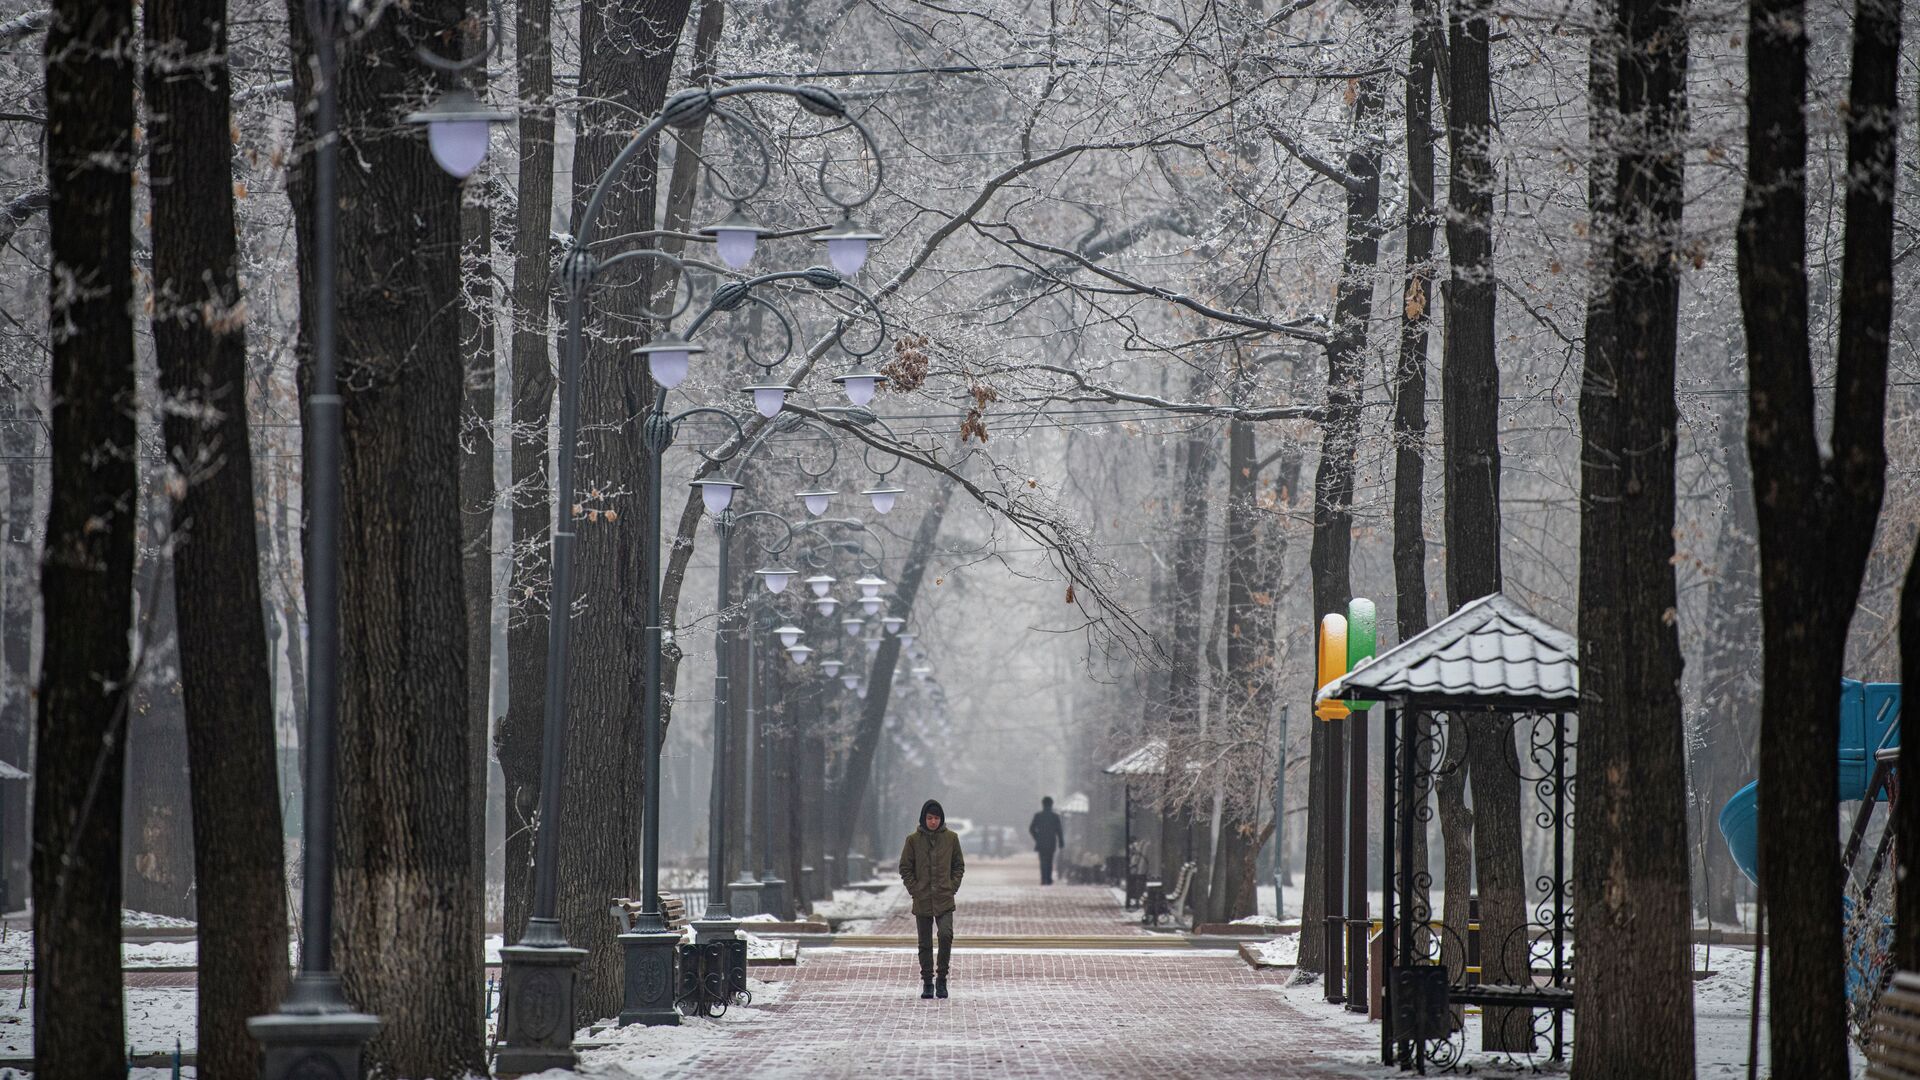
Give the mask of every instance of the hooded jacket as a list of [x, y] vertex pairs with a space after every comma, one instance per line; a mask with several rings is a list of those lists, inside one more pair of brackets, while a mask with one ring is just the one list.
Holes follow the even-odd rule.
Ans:
[[[922, 806], [914, 831], [907, 836], [899, 861], [901, 880], [913, 900], [912, 911], [917, 916], [937, 916], [955, 911], [955, 897], [965, 871], [964, 859], [957, 835], [945, 826], [945, 813], [939, 801], [930, 799]], [[939, 816], [940, 827], [928, 831], [924, 818], [930, 813]]]

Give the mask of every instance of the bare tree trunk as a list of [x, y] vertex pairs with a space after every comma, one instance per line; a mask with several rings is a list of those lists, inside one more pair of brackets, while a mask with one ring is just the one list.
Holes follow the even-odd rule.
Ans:
[[1858, 5], [1854, 25], [1852, 81], [1845, 118], [1848, 131], [1846, 218], [1830, 454], [1823, 453], [1817, 427], [1805, 254], [1807, 34], [1805, 0], [1757, 0], [1749, 5], [1748, 178], [1736, 247], [1749, 362], [1748, 440], [1759, 528], [1764, 650], [1760, 764], [1759, 861], [1772, 945], [1771, 1062], [1776, 1075], [1810, 1078], [1843, 1077], [1848, 1071], [1835, 769], [1806, 766], [1836, 759], [1833, 691], [1843, 671], [1846, 639], [1884, 493], [1884, 419], [1892, 290], [1892, 246], [1897, 64], [1901, 13], [1899, 0], [1876, 0]]
[[1744, 409], [1736, 406], [1724, 410], [1720, 418], [1721, 449], [1728, 476], [1727, 509], [1720, 519], [1715, 551], [1716, 574], [1709, 586], [1707, 636], [1697, 715], [1699, 732], [1693, 765], [1698, 796], [1696, 843], [1703, 849], [1702, 880], [1696, 894], [1695, 909], [1715, 922], [1736, 923], [1740, 916], [1736, 905], [1744, 879], [1715, 827], [1720, 808], [1754, 776], [1759, 703], [1759, 681], [1752, 662], [1752, 643], [1758, 637], [1758, 567], [1755, 551], [1757, 532], [1752, 484], [1744, 444]]
[[[582, 968], [575, 1019], [582, 1024], [617, 1012], [622, 996], [623, 960], [606, 907], [608, 897], [638, 894], [644, 750], [640, 734], [646, 648], [642, 542], [660, 523], [650, 515], [641, 419], [653, 400], [654, 383], [629, 354], [647, 336], [645, 290], [611, 279], [601, 281], [588, 303], [587, 344], [581, 371], [581, 437], [577, 447], [580, 491], [557, 493], [564, 516], [576, 506], [619, 511], [615, 519], [599, 513], [578, 521], [577, 596], [581, 598], [567, 683], [570, 745], [559, 876], [572, 885], [560, 898], [560, 917], [568, 942], [590, 950]], [[573, 206], [576, 223], [596, 182], [634, 132], [663, 103], [690, 0], [649, 0], [636, 4], [590, 0], [582, 5], [581, 109], [573, 165]], [[596, 230], [600, 239], [654, 228], [658, 145], [632, 158], [614, 181]]]
[[[898, 636], [884, 634], [879, 649], [869, 664], [866, 696], [859, 704], [858, 721], [843, 777], [834, 795], [837, 817], [832, 854], [842, 858], [853, 848], [854, 832], [872, 780], [874, 757], [879, 745], [902, 650]], [[894, 587], [887, 614], [905, 619], [910, 616], [953, 492], [953, 484], [941, 483], [920, 520]]]
[[[435, 165], [422, 136], [394, 119], [395, 102], [426, 96], [426, 68], [413, 57], [417, 42], [455, 42], [468, 13], [462, 0], [418, 0], [407, 8], [390, 8], [343, 53], [340, 80], [341, 137], [355, 152], [341, 155], [339, 273], [336, 318], [342, 393], [340, 754], [336, 942], [344, 991], [352, 1004], [384, 1021], [368, 1052], [372, 1073], [442, 1077], [484, 1070], [481, 954], [472, 944], [484, 931], [482, 889], [471, 854], [473, 731], [467, 717], [467, 649], [462, 576], [459, 438], [464, 369], [460, 338], [460, 188]], [[312, 234], [309, 161], [303, 156], [294, 187], [303, 241]], [[303, 4], [289, 0], [296, 58], [308, 55]], [[302, 102], [312, 94], [310, 65], [296, 61], [293, 74]], [[312, 244], [301, 243], [302, 278], [311, 280]], [[303, 292], [306, 319], [320, 318]]]
[[[174, 575], [151, 541], [160, 530], [150, 527], [145, 533], [144, 555], [136, 554], [136, 621], [141, 625], [140, 670], [136, 678], [126, 732], [127, 764], [122, 877], [123, 902], [129, 909], [189, 919], [194, 916], [194, 849], [185, 712], [176, 676]], [[164, 497], [155, 483], [145, 502]]]
[[[21, 390], [0, 391], [0, 457], [5, 457], [6, 501], [0, 508], [0, 672], [0, 759], [25, 770], [28, 766], [34, 719], [32, 648], [35, 615], [33, 597], [38, 578], [33, 562], [36, 523], [34, 511], [35, 470], [32, 463], [39, 442], [40, 416]], [[0, 784], [0, 906], [10, 911], [24, 906], [31, 883], [27, 871], [32, 840], [27, 783]]]
[[518, 941], [531, 910], [533, 842], [537, 812], [550, 608], [548, 545], [553, 506], [547, 475], [550, 443], [549, 425], [554, 385], [551, 352], [554, 138], [552, 50], [552, 0], [518, 0], [515, 57], [520, 102], [518, 176], [514, 247], [511, 436], [512, 557], [508, 588], [508, 704], [496, 730], [496, 751], [505, 787], [506, 828], [503, 933], [506, 941]]
[[1593, 207], [1593, 216], [1614, 215], [1596, 239], [1591, 308], [1602, 316], [1589, 330], [1581, 396], [1582, 470], [1579, 603], [1581, 827], [1575, 833], [1574, 907], [1581, 912], [1582, 963], [1575, 986], [1581, 1032], [1573, 1069], [1577, 1077], [1635, 1076], [1689, 1078], [1695, 1073], [1686, 772], [1674, 554], [1675, 462], [1678, 439], [1675, 382], [1687, 100], [1688, 35], [1683, 0], [1609, 0], [1597, 9], [1611, 14], [1595, 28], [1593, 67], [1616, 91], [1594, 117], [1593, 170], [1613, 180], [1614, 198]]
[[[246, 386], [248, 370], [230, 168], [228, 18], [225, 0], [148, 0], [144, 16], [150, 61], [147, 76], [156, 301], [153, 333], [161, 388], [176, 405], [165, 413], [164, 432], [170, 466], [186, 473], [172, 513], [174, 601], [177, 611], [180, 676], [190, 768], [195, 872], [199, 896], [198, 1070], [211, 1077], [251, 1075], [259, 1071], [259, 1045], [245, 1029], [246, 1019], [273, 1011], [285, 993], [289, 971], [285, 846], [279, 796], [277, 739], [261, 577]], [[176, 49], [184, 67], [163, 68], [154, 61]]]
[[[463, 610], [466, 635], [465, 716], [469, 725], [470, 847], [477, 904], [485, 924], [487, 865], [487, 799], [492, 718], [490, 708], [493, 608], [494, 429], [496, 366], [490, 184], [481, 179], [462, 187], [461, 225], [462, 301], [459, 332], [464, 376], [460, 423], [459, 492]], [[484, 967], [485, 948], [484, 931], [470, 943]]]
[[[1452, 271], [1448, 287], [1443, 386], [1446, 465], [1445, 509], [1448, 599], [1452, 609], [1501, 589], [1498, 420], [1499, 382], [1494, 342], [1495, 282], [1492, 249], [1493, 166], [1490, 158], [1491, 108], [1487, 0], [1463, 0], [1450, 13], [1448, 137], [1451, 165], [1447, 230]], [[1483, 978], [1499, 983], [1526, 978], [1526, 879], [1521, 841], [1520, 785], [1511, 731], [1506, 718], [1454, 717], [1471, 734], [1466, 766], [1474, 801], [1474, 854], [1480, 901]], [[1493, 1011], [1482, 1032], [1485, 1049], [1524, 1049], [1532, 1035], [1507, 1011]], [[1449, 863], [1449, 898], [1458, 889]]]
[[[1171, 888], [1184, 862], [1195, 861], [1197, 888], [1205, 890], [1203, 859], [1194, 844], [1196, 820], [1204, 823], [1197, 810], [1193, 776], [1184, 766], [1190, 748], [1187, 744], [1199, 725], [1203, 665], [1202, 644], [1207, 558], [1209, 494], [1218, 457], [1213, 433], [1205, 426], [1195, 426], [1186, 439], [1174, 554], [1171, 641], [1166, 722], [1167, 752], [1164, 759], [1161, 841], [1167, 885]], [[1196, 394], [1204, 392], [1206, 375], [1196, 369], [1192, 387]]]
[[37, 757], [34, 778], [33, 920], [36, 985], [32, 1009], [36, 1076], [57, 1080], [119, 1076], [125, 1069], [119, 924], [121, 920], [120, 846], [130, 655], [136, 515], [133, 284], [131, 254], [135, 36], [132, 5], [58, 0], [46, 38], [46, 153], [49, 182], [51, 375], [51, 481], [47, 544], [41, 572], [45, 633], [36, 717]]

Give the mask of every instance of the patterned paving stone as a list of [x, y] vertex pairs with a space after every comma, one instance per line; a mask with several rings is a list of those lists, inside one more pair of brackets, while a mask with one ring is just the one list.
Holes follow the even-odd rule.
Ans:
[[1350, 1077], [1353, 1071], [1324, 1059], [1329, 1050], [1365, 1052], [1365, 1040], [1347, 1030], [1326, 1026], [1290, 1006], [1277, 991], [1284, 974], [1250, 969], [1230, 953], [1192, 951], [1174, 954], [1110, 951], [998, 950], [955, 954], [952, 999], [924, 1001], [918, 997], [917, 966], [909, 949], [824, 949], [807, 951], [796, 969], [761, 969], [769, 980], [786, 983], [761, 1022], [732, 1026], [726, 1035], [667, 1073], [674, 1076], [923, 1077], [956, 1080], [977, 1077], [1151, 1077], [1157, 1080], [1246, 1077]]
[[[955, 936], [1104, 936], [1152, 933], [1141, 926], [1139, 913], [1125, 911], [1120, 895], [1106, 886], [1065, 885], [1039, 886], [1035, 857], [995, 860], [969, 860], [968, 869], [956, 899]], [[904, 909], [874, 926], [872, 933], [880, 935], [913, 935], [916, 931], [912, 914]]]

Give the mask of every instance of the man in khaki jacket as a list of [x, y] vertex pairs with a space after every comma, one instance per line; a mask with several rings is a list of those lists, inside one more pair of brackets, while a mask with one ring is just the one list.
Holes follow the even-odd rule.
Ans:
[[[958, 837], [944, 826], [944, 810], [937, 800], [928, 799], [922, 808], [917, 828], [907, 838], [898, 862], [902, 880], [913, 901], [912, 908], [918, 931], [919, 960], [923, 983], [922, 998], [947, 998], [955, 897], [966, 869]], [[936, 925], [939, 945], [936, 977], [933, 941]]]

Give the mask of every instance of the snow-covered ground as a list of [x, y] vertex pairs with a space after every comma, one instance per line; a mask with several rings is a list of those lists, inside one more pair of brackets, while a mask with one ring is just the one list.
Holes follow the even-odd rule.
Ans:
[[[1743, 1080], [1747, 1073], [1755, 953], [1747, 948], [1695, 945], [1694, 969], [1715, 972], [1695, 982], [1695, 1037], [1698, 1080]], [[1317, 978], [1273, 989], [1317, 1025], [1364, 1033], [1377, 1042], [1379, 1028], [1362, 1014], [1347, 1012], [1343, 1007], [1325, 1003]], [[1518, 1068], [1503, 1055], [1479, 1053], [1480, 1021], [1476, 1011], [1470, 1011], [1466, 1021], [1465, 1044], [1469, 1049], [1465, 1061], [1477, 1073], [1501, 1076], [1530, 1073], [1530, 1064], [1523, 1061]], [[1343, 1063], [1382, 1077], [1401, 1075], [1395, 1070], [1381, 1067], [1374, 1053], [1332, 1054]], [[1769, 1068], [1767, 1019], [1763, 1007], [1758, 1035], [1758, 1075], [1766, 1075]], [[1865, 1076], [1865, 1061], [1856, 1048], [1853, 1057], [1853, 1075]], [[1264, 944], [1281, 953], [1292, 936]], [[1567, 1033], [1571, 1041], [1578, 1015], [1568, 1014]]]
[[576, 1033], [576, 1041], [591, 1046], [580, 1053], [580, 1066], [577, 1073], [554, 1070], [536, 1074], [534, 1080], [565, 1080], [578, 1075], [604, 1077], [614, 1080], [649, 1078], [686, 1065], [703, 1051], [728, 1038], [741, 1027], [765, 1022], [768, 1017], [766, 1010], [786, 988], [784, 983], [748, 978], [752, 1004], [730, 1006], [722, 1017], [709, 1019], [689, 1018], [675, 1027], [614, 1027], [610, 1021]]
[[[135, 1053], [170, 1052], [178, 1044], [190, 1051], [196, 1044], [197, 992], [192, 988], [127, 988], [125, 992], [126, 1042]], [[25, 1056], [33, 1053], [32, 1024], [33, 990], [0, 990], [0, 1054]]]
[[815, 903], [813, 910], [814, 918], [829, 921], [837, 933], [856, 934], [868, 933], [880, 921], [907, 907], [904, 887], [897, 880], [878, 892], [854, 889], [837, 889], [830, 900]]

